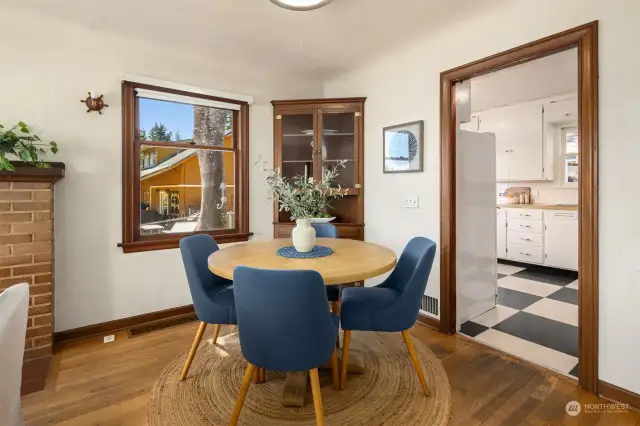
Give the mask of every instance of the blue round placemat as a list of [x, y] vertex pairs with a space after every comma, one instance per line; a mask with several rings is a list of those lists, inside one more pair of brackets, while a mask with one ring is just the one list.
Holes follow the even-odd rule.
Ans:
[[297, 258], [304, 259], [325, 257], [331, 255], [334, 251], [329, 247], [316, 245], [310, 252], [302, 253], [304, 252], [299, 252], [292, 246], [288, 246], [282, 247], [275, 252], [280, 256], [287, 258]]

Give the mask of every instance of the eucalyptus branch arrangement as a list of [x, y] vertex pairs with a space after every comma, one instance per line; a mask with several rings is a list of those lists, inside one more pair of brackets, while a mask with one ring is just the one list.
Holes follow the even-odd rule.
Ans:
[[345, 161], [338, 161], [335, 166], [323, 170], [321, 181], [317, 182], [311, 177], [297, 175], [290, 179], [283, 177], [279, 168], [270, 169], [265, 161], [260, 160], [255, 163], [262, 171], [268, 173], [265, 181], [269, 191], [270, 199], [277, 199], [279, 206], [279, 211], [291, 212], [291, 220], [317, 217], [325, 212], [330, 206], [330, 201], [345, 196], [347, 191], [334, 182], [339, 173], [339, 169], [345, 167]]
[[0, 125], [0, 170], [14, 171], [15, 167], [6, 156], [8, 154], [13, 154], [21, 160], [40, 168], [48, 168], [52, 167], [38, 157], [47, 153], [46, 147], [54, 154], [59, 150], [55, 142], [44, 142], [36, 135], [31, 133], [29, 127], [24, 122], [20, 122], [9, 130], [5, 130], [4, 126]]

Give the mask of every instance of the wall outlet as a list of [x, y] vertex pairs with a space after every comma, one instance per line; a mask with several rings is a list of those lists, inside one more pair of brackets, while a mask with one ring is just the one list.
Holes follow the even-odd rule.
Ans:
[[113, 335], [108, 335], [104, 336], [103, 342], [106, 343], [114, 342], [115, 340], [115, 335], [111, 334]]
[[404, 208], [418, 209], [419, 207], [419, 200], [418, 196], [409, 196], [405, 198], [404, 204]]

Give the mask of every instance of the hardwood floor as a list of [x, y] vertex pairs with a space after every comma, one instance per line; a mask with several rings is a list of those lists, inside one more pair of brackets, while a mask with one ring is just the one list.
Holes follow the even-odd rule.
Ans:
[[[55, 351], [50, 374], [45, 390], [22, 398], [26, 425], [105, 426], [135, 426], [146, 425], [146, 409], [149, 391], [160, 371], [173, 359], [188, 350], [199, 323], [192, 323], [131, 338], [124, 332], [117, 333], [115, 342], [104, 344], [101, 337], [61, 344]], [[470, 426], [483, 425], [591, 425], [613, 426], [640, 425], [640, 414], [633, 412], [622, 414], [604, 414], [582, 413], [575, 417], [568, 416], [565, 411], [566, 402], [574, 400], [584, 403], [606, 403], [607, 401], [582, 391], [574, 383], [524, 365], [466, 340], [441, 334], [425, 326], [418, 325], [411, 331], [414, 338], [426, 343], [443, 362], [451, 383], [453, 404], [450, 425]], [[234, 331], [232, 327], [222, 326], [221, 335]], [[203, 340], [212, 338], [207, 332]]]

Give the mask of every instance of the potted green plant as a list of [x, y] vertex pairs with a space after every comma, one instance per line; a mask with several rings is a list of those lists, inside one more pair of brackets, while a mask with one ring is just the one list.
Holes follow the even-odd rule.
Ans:
[[347, 191], [335, 183], [335, 179], [339, 174], [338, 170], [344, 167], [344, 161], [337, 162], [335, 166], [324, 170], [319, 182], [310, 177], [299, 175], [294, 177], [290, 180], [282, 176], [279, 168], [269, 169], [264, 161], [257, 162], [263, 171], [267, 172], [266, 182], [270, 197], [277, 200], [280, 211], [288, 211], [291, 215], [291, 220], [296, 220], [296, 226], [292, 232], [292, 241], [296, 250], [300, 252], [308, 252], [312, 250], [315, 244], [315, 231], [311, 225], [314, 218], [330, 216], [324, 212], [330, 207], [330, 202], [334, 199], [343, 197]]
[[58, 150], [56, 142], [44, 142], [36, 135], [31, 133], [30, 128], [23, 122], [21, 121], [7, 131], [4, 126], [0, 125], [0, 171], [14, 171], [15, 167], [11, 160], [6, 155], [12, 155], [27, 163], [39, 168], [49, 168], [51, 166], [43, 161], [40, 156], [45, 155], [48, 148], [54, 155]]

